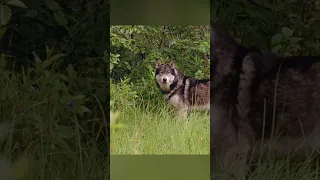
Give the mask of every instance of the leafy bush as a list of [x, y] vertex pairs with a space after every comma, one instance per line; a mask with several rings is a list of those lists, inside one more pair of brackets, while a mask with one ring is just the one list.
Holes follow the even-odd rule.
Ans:
[[212, 18], [214, 22], [220, 24], [230, 31], [236, 37], [238, 41], [249, 46], [255, 46], [265, 50], [271, 50], [274, 52], [284, 55], [320, 55], [319, 44], [320, 33], [319, 29], [320, 23], [319, 13], [320, 5], [318, 1], [309, 1], [307, 2], [294, 0], [292, 1], [278, 1], [274, 0], [268, 1], [260, 1], [256, 4], [251, 3], [247, 0], [243, 1], [241, 0], [237, 1], [228, 0], [221, 2], [215, 2], [212, 11]]

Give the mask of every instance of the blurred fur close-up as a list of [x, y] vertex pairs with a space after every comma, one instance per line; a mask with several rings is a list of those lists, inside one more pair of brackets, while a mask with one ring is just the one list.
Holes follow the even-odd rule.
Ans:
[[210, 127], [211, 135], [210, 139], [211, 175], [212, 179], [319, 179], [320, 121], [320, 99], [320, 64], [319, 31], [320, 23], [317, 14], [320, 8], [319, 2], [315, 1], [258, 1], [223, 1], [215, 3], [212, 9], [210, 49], [211, 59], [211, 122]]
[[210, 76], [209, 51], [209, 44], [210, 36], [209, 26], [162, 26], [152, 25], [148, 26], [136, 25], [130, 26], [116, 25], [111, 27], [110, 85], [111, 103], [110, 108], [112, 116], [110, 150], [112, 154], [209, 154], [209, 120], [208, 109], [210, 84], [208, 80]]

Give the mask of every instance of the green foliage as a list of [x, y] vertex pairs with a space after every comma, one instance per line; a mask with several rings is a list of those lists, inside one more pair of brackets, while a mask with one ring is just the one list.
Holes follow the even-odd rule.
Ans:
[[5, 0], [4, 2], [0, 4], [0, 10], [1, 16], [0, 21], [0, 25], [4, 26], [5, 25], [9, 22], [12, 16], [12, 11], [11, 7], [26, 8], [27, 8], [25, 4], [22, 1], [18, 0]]
[[106, 179], [106, 155], [108, 147], [108, 125], [106, 111], [109, 103], [107, 91], [109, 87], [106, 70], [109, 59], [109, 44], [108, 13], [107, 2], [103, 0], [90, 1], [76, 0], [67, 1], [57, 0], [5, 0], [0, 2], [0, 117], [0, 166], [6, 168], [4, 179]]
[[[175, 62], [177, 67], [187, 75], [199, 78], [209, 78], [210, 67], [208, 54], [209, 50], [209, 40], [210, 38], [209, 27], [205, 26], [149, 26], [136, 25], [132, 26], [111, 26], [110, 35], [111, 41], [110, 64], [111, 79], [113, 83], [117, 83], [126, 78], [130, 79], [130, 82], [134, 92], [142, 99], [159, 98], [159, 91], [156, 86], [155, 81], [155, 61], [159, 58], [167, 62], [171, 60]], [[124, 98], [127, 96], [123, 96], [118, 94], [117, 96]], [[117, 91], [117, 93], [122, 92], [127, 92], [125, 91]], [[113, 93], [111, 91], [111, 97], [113, 97]]]
[[161, 59], [166, 62], [173, 60], [178, 68], [188, 76], [194, 76], [198, 78], [210, 78], [209, 49], [209, 42], [210, 38], [209, 27], [203, 26], [147, 26], [135, 25], [133, 26], [111, 26], [110, 72], [111, 77], [110, 96], [112, 100], [110, 107], [112, 112], [117, 112], [121, 114], [111, 113], [112, 118], [118, 117], [116, 120], [111, 118], [113, 124], [111, 130], [111, 153], [122, 154], [208, 154], [209, 138], [209, 123], [207, 115], [196, 114], [191, 116], [190, 123], [177, 122], [165, 102], [155, 82], [155, 67], [157, 59]]
[[309, 2], [295, 0], [285, 1], [278, 1], [274, 0], [268, 1], [257, 1], [259, 5], [256, 5], [247, 0], [239, 0], [235, 1], [229, 0], [219, 2], [215, 2], [212, 11], [213, 12], [212, 17], [213, 21], [222, 25], [232, 33], [237, 39], [239, 41], [249, 46], [255, 46], [265, 50], [271, 50], [282, 55], [319, 55], [320, 35], [319, 26], [320, 28], [320, 17], [319, 15], [320, 5], [318, 1], [307, 1]]
[[123, 80], [118, 84], [114, 84], [116, 85], [111, 86], [110, 90], [110, 94], [112, 102], [110, 105], [111, 110], [122, 109], [124, 109], [129, 106], [134, 105], [135, 101], [137, 98], [137, 93], [138, 92], [134, 91], [134, 85], [132, 82], [128, 82], [131, 80], [127, 78]]
[[[18, 63], [19, 65], [30, 66], [30, 61], [32, 61], [32, 52], [35, 52], [42, 60], [45, 56], [45, 47], [55, 48], [53, 53], [58, 54], [62, 53], [66, 56], [56, 64], [57, 68], [65, 68], [70, 63], [74, 64], [78, 71], [84, 75], [101, 74], [105, 69], [106, 64], [102, 63], [101, 59], [104, 55], [103, 51], [108, 47], [108, 40], [100, 37], [108, 37], [107, 23], [105, 18], [108, 12], [105, 11], [107, 5], [105, 0], [97, 0], [88, 2], [72, 0], [71, 1], [53, 0], [38, 1], [36, 0], [6, 0], [0, 4], [1, 16], [1, 29], [6, 29], [1, 42], [2, 50], [9, 57], [13, 59], [12, 63]], [[87, 67], [95, 67], [99, 67], [87, 70]]]
[[188, 74], [194, 75], [197, 69], [193, 67], [197, 67], [205, 71], [209, 70], [205, 63], [208, 63], [207, 55], [209, 50], [209, 31], [208, 27], [196, 26], [111, 26], [111, 63], [114, 68], [111, 78], [118, 80], [129, 74], [133, 82], [140, 81], [141, 77], [148, 78], [151, 72], [154, 71], [155, 61], [159, 58], [166, 60], [172, 60], [176, 62], [176, 64]]
[[[0, 80], [3, 84], [0, 88], [0, 109], [1, 113], [0, 128], [0, 154], [18, 162], [13, 164], [13, 166], [24, 166], [19, 168], [13, 167], [13, 175], [20, 172], [28, 174], [26, 176], [32, 179], [36, 179], [41, 176], [46, 177], [54, 177], [50, 169], [46, 168], [43, 163], [60, 166], [72, 163], [86, 166], [81, 163], [101, 163], [99, 161], [104, 159], [102, 153], [98, 153], [99, 148], [98, 139], [101, 134], [101, 130], [93, 127], [104, 127], [106, 119], [99, 118], [103, 112], [100, 100], [95, 98], [84, 89], [80, 88], [77, 79], [82, 78], [71, 68], [58, 74], [54, 69], [48, 68], [56, 60], [64, 55], [50, 55], [50, 49], [47, 49], [48, 54], [47, 58], [39, 61], [35, 68], [23, 69], [21, 73], [18, 73], [5, 69], [7, 60], [3, 59], [0, 62], [5, 62], [1, 64], [0, 75]], [[93, 156], [89, 155], [79, 160], [78, 157], [83, 155], [82, 149], [88, 148], [95, 151]], [[82, 166], [74, 166], [74, 171], [83, 171]], [[87, 172], [86, 177], [90, 176], [90, 169], [75, 179], [81, 179], [83, 174]], [[26, 173], [29, 166], [31, 166], [34, 173]], [[61, 155], [57, 152], [63, 152], [66, 154]], [[26, 156], [20, 157], [22, 152]], [[61, 171], [61, 169], [55, 169], [55, 171]], [[51, 159], [46, 162], [47, 157]], [[99, 155], [101, 159], [96, 159]], [[68, 80], [68, 86], [65, 85]], [[86, 153], [94, 153], [87, 151]]]

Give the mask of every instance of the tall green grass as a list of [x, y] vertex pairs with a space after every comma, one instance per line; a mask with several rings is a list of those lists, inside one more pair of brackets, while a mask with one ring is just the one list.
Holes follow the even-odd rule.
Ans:
[[251, 159], [248, 164], [252, 168], [248, 171], [247, 178], [249, 180], [254, 180], [258, 179], [265, 180], [269, 179], [284, 180], [305, 180], [310, 179], [316, 180], [320, 178], [319, 173], [319, 160], [315, 154], [308, 154], [302, 155], [294, 154], [290, 153], [285, 155], [280, 156], [276, 154], [271, 151], [271, 152], [265, 155], [259, 160], [255, 159]]
[[[276, 147], [269, 146], [269, 148], [262, 152], [259, 150], [261, 150], [257, 145], [256, 149], [248, 154], [247, 163], [246, 176], [246, 180], [266, 180], [270, 179], [281, 180], [306, 180], [308, 179], [317, 180], [320, 178], [319, 157], [319, 153], [315, 148], [312, 152], [311, 148], [307, 151], [297, 148], [293, 148], [288, 153], [280, 152], [274, 149]], [[232, 162], [229, 163], [233, 164], [230, 166], [226, 167], [221, 171], [212, 174], [215, 179], [219, 180], [230, 179], [230, 172], [234, 172], [232, 168], [236, 166], [233, 165], [239, 165]], [[271, 140], [271, 144], [275, 143], [276, 140]]]
[[[42, 180], [56, 179], [65, 180], [85, 180], [106, 179], [107, 157], [103, 152], [107, 151], [102, 149], [107, 147], [106, 139], [102, 140], [101, 130], [95, 127], [103, 127], [106, 120], [102, 115], [106, 108], [101, 105], [102, 103], [95, 95], [86, 89], [79, 88], [77, 80], [82, 79], [85, 83], [85, 79], [76, 76], [71, 67], [69, 70], [70, 74], [62, 72], [58, 73], [52, 69], [42, 69], [42, 65], [49, 64], [47, 60], [37, 65], [37, 68], [31, 68], [16, 72], [4, 69], [0, 69], [0, 179], [9, 180], [37, 179]], [[32, 85], [39, 84], [39, 90]], [[96, 78], [90, 80], [96, 82]]]
[[[191, 112], [187, 120], [182, 120], [177, 117], [175, 113], [175, 109], [165, 102], [160, 95], [146, 99], [141, 98], [142, 95], [135, 95], [135, 97], [129, 100], [125, 100], [125, 97], [129, 97], [124, 89], [128, 89], [128, 93], [133, 91], [129, 88], [127, 88], [127, 84], [123, 83], [120, 85], [111, 84], [111, 95], [116, 92], [122, 92], [117, 95], [112, 96], [117, 104], [119, 115], [117, 122], [123, 125], [121, 128], [112, 128], [111, 133], [111, 140], [110, 147], [111, 154], [178, 154], [209, 154], [210, 130], [209, 113], [203, 112]], [[112, 93], [112, 89], [118, 89]]]

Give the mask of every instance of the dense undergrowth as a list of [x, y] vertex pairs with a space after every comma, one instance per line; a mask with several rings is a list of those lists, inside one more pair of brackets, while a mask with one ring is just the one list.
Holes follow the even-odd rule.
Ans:
[[50, 0], [43, 1], [23, 0], [6, 0], [0, 4], [1, 11], [0, 30], [0, 158], [1, 179], [11, 180], [26, 179], [106, 179], [108, 175], [108, 159], [109, 139], [108, 120], [109, 96], [108, 92], [109, 86], [106, 69], [109, 58], [109, 48], [108, 41], [109, 37], [108, 20], [109, 9], [105, 1], [98, 0], [89, 2]]

